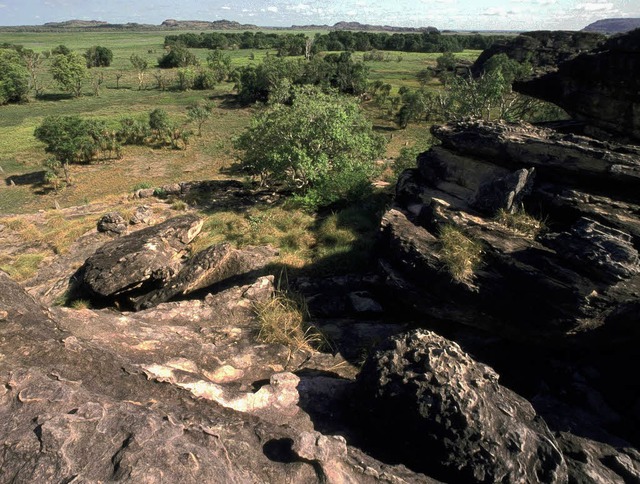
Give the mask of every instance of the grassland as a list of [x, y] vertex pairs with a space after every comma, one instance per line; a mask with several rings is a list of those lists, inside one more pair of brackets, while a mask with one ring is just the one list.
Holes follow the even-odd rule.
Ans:
[[[80, 53], [94, 45], [106, 46], [113, 51], [114, 57], [111, 67], [89, 70], [92, 75], [103, 74], [104, 81], [97, 97], [87, 82], [80, 98], [70, 98], [61, 91], [49, 74], [50, 59], [45, 59], [39, 73], [40, 84], [44, 86], [44, 95], [25, 104], [0, 106], [0, 180], [0, 223], [5, 225], [10, 215], [95, 203], [128, 193], [141, 182], [154, 187], [177, 181], [239, 177], [229, 170], [236, 160], [232, 139], [248, 124], [254, 108], [240, 108], [232, 100], [233, 85], [226, 82], [209, 91], [158, 90], [155, 78], [157, 59], [162, 55], [165, 32], [146, 32], [0, 33], [0, 43], [20, 44], [37, 52], [48, 51], [61, 43]], [[243, 213], [226, 213], [204, 214], [207, 219], [201, 245], [228, 239], [242, 245], [249, 243], [271, 243], [281, 248], [283, 265], [300, 268], [312, 262], [322, 272], [337, 261], [345, 268], [356, 265], [366, 265], [366, 255], [377, 228], [377, 218], [384, 203], [378, 200], [365, 209], [320, 215], [279, 208], [249, 210]], [[126, 146], [121, 159], [71, 167], [74, 185], [56, 192], [42, 183], [43, 163], [47, 158], [42, 145], [32, 134], [46, 115], [76, 115], [101, 119], [115, 127], [124, 115], [145, 119], [153, 108], [163, 107], [175, 121], [187, 123], [186, 106], [202, 99], [214, 104], [213, 117], [203, 127], [203, 137], [194, 137], [187, 151]], [[391, 84], [394, 95], [401, 86], [418, 87], [415, 73], [434, 63], [439, 54], [389, 52], [390, 62], [368, 62], [371, 81], [378, 80]], [[365, 103], [364, 107], [375, 126], [388, 140], [386, 159], [397, 157], [402, 148], [424, 141], [428, 136], [428, 125], [412, 123], [406, 130], [399, 130], [374, 103]], [[40, 262], [56, 250], [50, 247], [44, 252], [2, 258], [2, 266], [24, 279], [30, 276]], [[234, 67], [260, 62], [267, 52], [256, 50], [228, 50]], [[134, 53], [150, 62], [144, 89], [139, 90], [136, 74], [128, 60]], [[206, 49], [193, 49], [199, 60], [205, 60], [207, 53]], [[161, 73], [169, 79], [175, 78], [176, 72], [167, 69]], [[470, 51], [460, 55], [474, 59], [479, 53]], [[38, 237], [47, 239], [51, 234], [42, 233]], [[362, 52], [353, 55], [360, 61]]]

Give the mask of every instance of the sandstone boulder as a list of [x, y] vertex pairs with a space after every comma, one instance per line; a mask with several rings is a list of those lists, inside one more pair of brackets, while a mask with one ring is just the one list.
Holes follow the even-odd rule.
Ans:
[[246, 275], [252, 272], [263, 268], [272, 261], [278, 252], [270, 247], [246, 247], [240, 250], [234, 248], [228, 243], [214, 245], [198, 253], [187, 261], [179, 272], [161, 287], [135, 299], [133, 306], [136, 310], [149, 308], [168, 300], [178, 295], [186, 295], [232, 277]]
[[126, 233], [127, 229], [127, 224], [123, 217], [119, 213], [115, 212], [111, 212], [106, 214], [100, 218], [97, 224], [97, 228], [98, 232], [104, 232], [112, 234], [119, 235]]
[[490, 368], [473, 360], [456, 344], [429, 331], [417, 330], [392, 338], [381, 346], [366, 363], [359, 377], [380, 438], [395, 441], [398, 453], [406, 454], [405, 461], [415, 469], [449, 482], [567, 482], [566, 464], [553, 436], [528, 402], [498, 383], [498, 375]]
[[199, 232], [202, 226], [202, 220], [194, 215], [177, 217], [109, 242], [104, 245], [88, 258], [78, 274], [78, 284], [81, 292], [87, 295], [91, 300], [107, 299], [142, 290], [146, 287], [160, 285], [168, 280], [179, 267], [187, 246]]

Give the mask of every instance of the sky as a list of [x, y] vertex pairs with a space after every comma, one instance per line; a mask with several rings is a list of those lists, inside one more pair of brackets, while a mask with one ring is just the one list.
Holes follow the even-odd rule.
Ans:
[[593, 21], [604, 18], [640, 17], [640, 0], [380, 0], [146, 0], [0, 0], [0, 25], [40, 25], [44, 23], [74, 19], [106, 21], [112, 23], [125, 23], [130, 22], [159, 24], [166, 19], [211, 21], [224, 19], [264, 26], [283, 26], [317, 24], [333, 24], [339, 21], [356, 21], [361, 23], [415, 27], [433, 26], [440, 29], [467, 30], [516, 30], [555, 29], [579, 30]]

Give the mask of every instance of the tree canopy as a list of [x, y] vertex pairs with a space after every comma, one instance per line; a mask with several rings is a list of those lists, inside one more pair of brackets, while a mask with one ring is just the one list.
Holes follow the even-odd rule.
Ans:
[[88, 68], [99, 67], [109, 67], [113, 59], [113, 52], [108, 48], [101, 46], [93, 46], [87, 50], [84, 55], [86, 59], [86, 63]]
[[323, 93], [318, 88], [301, 87], [294, 89], [291, 105], [275, 104], [257, 113], [244, 133], [236, 139], [235, 147], [243, 152], [242, 165], [249, 173], [260, 177], [263, 184], [278, 180], [305, 197], [306, 202], [313, 206], [327, 205], [340, 200], [348, 200], [357, 198], [370, 188], [371, 179], [377, 173], [375, 161], [383, 152], [385, 139], [375, 133], [355, 100], [336, 93]]
[[87, 78], [86, 60], [79, 54], [75, 52], [71, 52], [68, 54], [60, 54], [55, 56], [50, 69], [52, 76], [58, 83], [62, 89], [77, 97], [81, 96], [82, 87], [84, 82]]
[[5, 49], [0, 49], [0, 104], [4, 104], [12, 102], [22, 102], [26, 100], [29, 90], [29, 82], [30, 76], [29, 72], [25, 66], [21, 57], [15, 50]]

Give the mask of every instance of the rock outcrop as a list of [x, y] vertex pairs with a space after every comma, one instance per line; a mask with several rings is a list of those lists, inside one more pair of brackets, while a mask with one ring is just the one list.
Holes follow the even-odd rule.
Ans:
[[514, 83], [514, 89], [525, 94], [552, 102], [563, 108], [576, 119], [586, 124], [588, 134], [604, 139], [612, 137], [640, 145], [640, 28], [625, 35], [613, 37], [600, 47], [566, 62], [560, 64], [557, 71], [529, 81]]
[[238, 275], [245, 275], [267, 266], [278, 253], [270, 247], [246, 247], [241, 250], [235, 249], [226, 243], [211, 246], [198, 253], [188, 260], [177, 274], [162, 287], [137, 298], [133, 302], [133, 308], [137, 310], [149, 308], [169, 300], [178, 295], [186, 295]]
[[368, 361], [359, 376], [372, 418], [382, 439], [395, 442], [396, 450], [410, 466], [448, 482], [546, 482], [561, 483], [567, 481], [567, 468], [554, 437], [527, 401], [499, 384], [497, 374], [490, 368], [474, 361], [455, 344], [431, 332], [417, 330], [388, 340]]
[[[462, 121], [431, 129], [441, 143], [417, 158], [417, 168], [406, 170], [398, 180], [395, 204], [382, 216], [379, 261], [390, 294], [399, 301], [397, 310], [421, 315], [424, 326], [443, 331], [506, 375], [510, 386], [526, 393], [557, 436], [563, 433], [580, 435], [595, 451], [587, 456], [573, 455], [567, 460], [570, 481], [587, 482], [585, 476], [601, 481], [629, 479], [621, 463], [633, 460], [625, 469], [638, 465], [630, 440], [637, 445], [640, 420], [640, 385], [623, 379], [619, 369], [640, 364], [638, 315], [640, 311], [640, 152], [637, 147], [593, 140], [584, 136], [566, 135], [522, 123]], [[445, 235], [453, 231], [458, 234], [453, 247]], [[484, 350], [486, 344], [497, 345], [498, 350]], [[598, 442], [609, 444], [606, 449], [598, 447]]]
[[90, 257], [79, 271], [77, 283], [82, 293], [86, 293], [92, 300], [109, 299], [143, 290], [144, 286], [157, 287], [170, 279], [179, 268], [181, 260], [185, 254], [187, 246], [198, 234], [202, 226], [202, 219], [193, 215], [185, 215], [139, 231], [133, 234], [116, 239], [105, 244]]
[[[388, 275], [389, 284], [429, 316], [471, 325], [515, 337], [561, 342], [576, 334], [601, 326], [636, 298], [640, 290], [640, 277], [638, 228], [640, 208], [637, 195], [640, 184], [640, 150], [572, 135], [561, 135], [546, 129], [520, 124], [463, 121], [432, 129], [442, 144], [419, 156], [417, 169], [405, 171], [397, 186], [396, 207], [383, 216], [381, 245], [384, 253], [381, 263]], [[454, 226], [482, 246], [482, 262], [468, 281], [452, 282], [443, 255], [439, 234], [442, 226]], [[517, 225], [520, 204], [546, 219], [547, 231], [544, 237]], [[535, 218], [523, 217], [526, 223], [535, 225]], [[423, 297], [408, 297], [419, 292]], [[564, 199], [553, 193], [565, 193]], [[499, 211], [504, 219], [494, 217]]]
[[[134, 314], [61, 308], [49, 312], [0, 271], [0, 435], [4, 444], [0, 462], [1, 479], [17, 483], [87, 481], [155, 482], [159, 479], [175, 482], [402, 482], [415, 483], [436, 482], [405, 467], [383, 464], [338, 438], [314, 433], [309, 416], [295, 404], [314, 388], [312, 376], [295, 376], [290, 371], [305, 364], [322, 370], [322, 358], [292, 353], [278, 345], [250, 344], [252, 318], [248, 317], [253, 297], [267, 297], [274, 286], [259, 280], [254, 286], [233, 288], [201, 301], [186, 301]], [[326, 362], [327, 368], [342, 362]]]
[[598, 33], [586, 32], [544, 31], [533, 31], [520, 34], [514, 38], [507, 41], [498, 42], [482, 52], [472, 67], [472, 72], [476, 75], [482, 72], [484, 64], [494, 55], [503, 54], [520, 63], [529, 62], [536, 73], [555, 71], [559, 64], [575, 57], [581, 53], [595, 49], [606, 40], [606, 36]]

